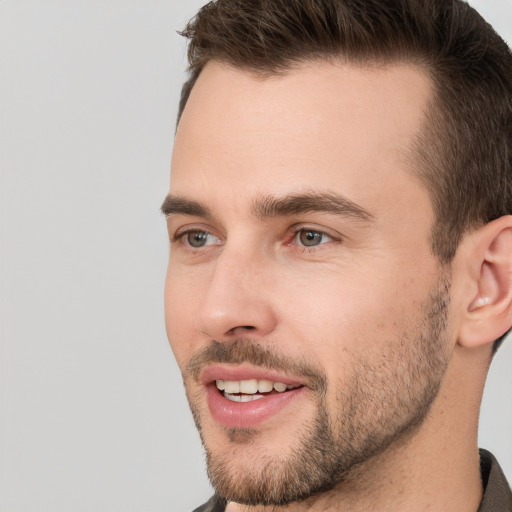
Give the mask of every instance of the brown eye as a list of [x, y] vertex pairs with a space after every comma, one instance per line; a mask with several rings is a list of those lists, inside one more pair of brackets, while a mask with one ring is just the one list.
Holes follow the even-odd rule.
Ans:
[[324, 237], [328, 236], [323, 233], [318, 231], [310, 230], [301, 230], [298, 234], [298, 240], [300, 244], [307, 247], [311, 247], [319, 245], [324, 241]]

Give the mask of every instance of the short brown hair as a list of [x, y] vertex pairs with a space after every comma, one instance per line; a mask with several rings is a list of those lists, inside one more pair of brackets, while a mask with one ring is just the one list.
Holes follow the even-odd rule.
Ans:
[[197, 78], [208, 61], [215, 60], [262, 75], [279, 74], [303, 62], [322, 59], [335, 59], [364, 64], [404, 62], [421, 66], [430, 75], [435, 93], [410, 158], [414, 170], [429, 191], [435, 214], [431, 240], [433, 253], [444, 263], [451, 262], [463, 235], [467, 230], [512, 212], [512, 54], [506, 44], [475, 10], [462, 0], [217, 0], [204, 6], [182, 32], [189, 40], [189, 80], [183, 85], [178, 117], [178, 122]]

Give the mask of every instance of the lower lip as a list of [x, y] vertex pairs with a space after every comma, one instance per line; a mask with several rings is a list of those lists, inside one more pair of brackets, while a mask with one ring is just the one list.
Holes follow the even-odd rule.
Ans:
[[282, 393], [269, 395], [262, 398], [246, 402], [235, 402], [227, 399], [223, 395], [217, 388], [214, 383], [207, 387], [207, 400], [210, 411], [215, 421], [227, 427], [234, 428], [253, 428], [275, 416], [289, 405], [305, 391], [305, 387], [290, 390]]

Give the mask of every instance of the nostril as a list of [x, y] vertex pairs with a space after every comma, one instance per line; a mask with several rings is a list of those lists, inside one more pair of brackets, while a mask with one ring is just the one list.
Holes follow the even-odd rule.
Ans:
[[245, 335], [242, 333], [249, 331], [257, 330], [257, 326], [247, 325], [239, 325], [229, 330], [229, 334], [232, 336], [237, 336], [237, 335], [241, 336]]

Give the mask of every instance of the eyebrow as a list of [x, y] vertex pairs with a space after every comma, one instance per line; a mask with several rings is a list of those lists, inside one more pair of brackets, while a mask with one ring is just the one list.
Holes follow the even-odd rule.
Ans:
[[[311, 192], [309, 193], [288, 195], [283, 197], [267, 196], [254, 201], [251, 210], [253, 215], [262, 220], [282, 216], [289, 216], [313, 212], [323, 212], [350, 217], [354, 219], [369, 222], [373, 221], [373, 215], [369, 212], [354, 202], [339, 194]], [[166, 216], [177, 214], [195, 216], [206, 218], [212, 218], [210, 210], [202, 203], [171, 194], [165, 198], [160, 211]]]
[[161, 212], [166, 216], [173, 214], [177, 214], [195, 216], [206, 218], [211, 218], [210, 210], [204, 205], [202, 203], [184, 198], [176, 195], [169, 194], [166, 197], [161, 207]]
[[327, 193], [310, 192], [310, 193], [291, 195], [282, 197], [268, 196], [262, 199], [255, 201], [252, 206], [252, 211], [255, 216], [261, 219], [280, 216], [288, 216], [312, 212], [323, 212], [350, 217], [360, 221], [371, 222], [373, 219], [373, 215], [362, 207], [342, 195], [326, 192]]

